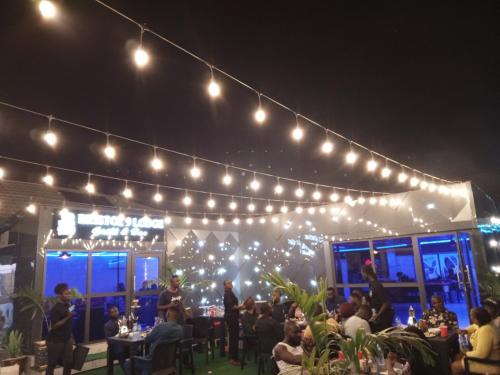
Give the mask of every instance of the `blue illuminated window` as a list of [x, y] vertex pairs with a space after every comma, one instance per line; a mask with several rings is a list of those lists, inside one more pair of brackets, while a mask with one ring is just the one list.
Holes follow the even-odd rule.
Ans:
[[394, 310], [394, 319], [399, 318], [402, 323], [407, 325], [409, 314], [409, 309], [411, 305], [415, 311], [417, 320], [422, 317], [422, 310], [420, 302], [419, 291], [417, 287], [404, 287], [400, 288], [390, 287], [385, 288]]
[[61, 252], [49, 251], [46, 256], [47, 256], [45, 280], [45, 296], [55, 296], [54, 287], [59, 283], [67, 283], [70, 288], [75, 288], [82, 294], [86, 294], [87, 290], [88, 252], [63, 251]]
[[126, 252], [97, 252], [92, 254], [92, 293], [126, 292], [127, 253]]
[[350, 283], [365, 283], [361, 275], [361, 268], [367, 261], [371, 260], [370, 255], [370, 249], [368, 240], [363, 242], [339, 243], [333, 245], [336, 273], [336, 277], [337, 283], [341, 283], [345, 284]]
[[135, 291], [158, 290], [159, 266], [159, 257], [137, 257], [135, 260], [135, 280], [134, 285]]
[[414, 261], [414, 257], [411, 237], [406, 238], [393, 238], [373, 241], [375, 264], [377, 275], [381, 282], [416, 282], [416, 274]]
[[126, 296], [110, 296], [108, 297], [95, 297], [91, 299], [90, 324], [89, 340], [92, 341], [104, 339], [104, 324], [109, 320], [108, 313], [109, 306], [114, 306], [118, 308], [120, 315], [125, 315], [126, 309]]
[[139, 302], [138, 303], [140, 307], [137, 311], [139, 325], [140, 324], [143, 326], [150, 326], [150, 327], [154, 326], [154, 320], [156, 316], [158, 316], [157, 304], [158, 300], [158, 295], [144, 295], [140, 296], [136, 296]]

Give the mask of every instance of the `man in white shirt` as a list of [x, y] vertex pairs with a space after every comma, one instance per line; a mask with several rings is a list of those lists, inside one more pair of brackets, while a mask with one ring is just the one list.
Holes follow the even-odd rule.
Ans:
[[280, 371], [279, 375], [292, 375], [309, 374], [306, 371], [302, 372], [302, 368], [303, 350], [301, 346], [301, 330], [295, 321], [286, 321], [284, 328], [284, 332], [285, 338], [283, 342], [279, 342], [273, 349], [273, 356]]
[[345, 335], [354, 338], [356, 333], [359, 329], [364, 329], [365, 333], [370, 334], [371, 330], [369, 325], [367, 321], [361, 318], [354, 314], [354, 310], [353, 306], [349, 303], [344, 303], [340, 305], [339, 312], [344, 332]]

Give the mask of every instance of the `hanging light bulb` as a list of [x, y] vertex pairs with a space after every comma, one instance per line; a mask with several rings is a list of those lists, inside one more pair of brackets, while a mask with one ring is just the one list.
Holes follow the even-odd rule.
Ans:
[[42, 180], [45, 184], [49, 186], [53, 186], [54, 182], [54, 177], [49, 173], [49, 169], [47, 166], [47, 170], [46, 174], [42, 179]]
[[201, 170], [196, 165], [196, 160], [197, 159], [193, 158], [193, 165], [190, 171], [190, 174], [193, 179], [198, 179], [201, 175]]
[[258, 107], [254, 114], [255, 121], [259, 124], [263, 124], [265, 121], [267, 117], [266, 113], [262, 107], [261, 102], [261, 95], [259, 92], [258, 97]]
[[222, 183], [227, 186], [231, 185], [232, 181], [233, 180], [231, 175], [229, 174], [228, 170], [228, 166], [226, 166], [225, 169], [225, 174], [222, 179]]
[[410, 185], [411, 187], [415, 187], [419, 184], [420, 180], [415, 176], [413, 176], [410, 180]]
[[252, 225], [254, 223], [254, 219], [250, 217], [246, 219], [246, 223], [249, 225]]
[[250, 200], [250, 205], [249, 203], [247, 207], [248, 211], [253, 212], [254, 212], [256, 208], [254, 203], [251, 201]]
[[57, 9], [53, 2], [48, 0], [43, 0], [39, 2], [38, 7], [41, 14], [43, 18], [48, 19], [54, 19], [57, 14]]
[[31, 203], [26, 207], [26, 211], [31, 214], [33, 215], [36, 214], [37, 210], [37, 208], [35, 204]]
[[366, 167], [368, 172], [373, 172], [377, 169], [378, 165], [377, 161], [373, 159], [373, 156], [372, 159], [367, 162]]
[[320, 207], [319, 210], [320, 214], [325, 214], [326, 212], [326, 208], [324, 207]]
[[350, 151], [346, 154], [345, 159], [346, 163], [351, 165], [355, 164], [358, 158], [358, 155], [352, 151]]
[[5, 176], [6, 174], [5, 169], [0, 167], [0, 180], [2, 180]]
[[115, 147], [112, 146], [109, 141], [109, 134], [107, 134], [106, 137], [107, 137], [105, 149], [104, 147], [103, 152], [107, 159], [114, 160], [116, 156], [116, 151]]
[[333, 151], [334, 147], [333, 143], [329, 140], [328, 132], [329, 131], [325, 129], [326, 135], [325, 141], [322, 143], [321, 148], [322, 153], [328, 155]]
[[189, 225], [192, 223], [192, 218], [188, 216], [186, 216], [184, 220], [185, 223]]
[[139, 68], [142, 68], [148, 64], [150, 59], [149, 55], [145, 49], [143, 47], [143, 39], [144, 29], [145, 28], [141, 27], [140, 40], [138, 48], [134, 51], [134, 60], [136, 64]]
[[234, 225], [239, 225], [240, 223], [240, 219], [236, 217], [235, 217], [232, 222], [233, 222]]
[[156, 171], [163, 169], [163, 161], [157, 156], [156, 147], [154, 149], [154, 154], [153, 158], [150, 163], [152, 168]]
[[375, 205], [377, 203], [377, 199], [374, 197], [370, 197], [369, 201], [370, 205]]
[[211, 67], [210, 65], [211, 77], [210, 81], [207, 87], [207, 90], [210, 96], [213, 98], [219, 97], [221, 93], [221, 89], [220, 86], [214, 78], [213, 69], [212, 65]]
[[287, 213], [289, 209], [288, 210], [288, 206], [286, 206], [286, 205], [283, 201], [283, 205], [280, 208], [280, 212], [283, 213]]
[[160, 192], [159, 189], [159, 185], [157, 185], [156, 193], [154, 194], [153, 199], [155, 202], [159, 203], [159, 202], [163, 201], [163, 196]]
[[430, 183], [428, 189], [430, 193], [431, 191], [431, 193], [436, 191], [437, 187], [436, 184], [432, 183]]
[[406, 173], [402, 172], [400, 172], [398, 176], [398, 182], [401, 183], [405, 183], [407, 181], [408, 177], [408, 175]]
[[190, 206], [192, 203], [192, 198], [189, 196], [187, 191], [186, 190], [185, 195], [183, 199], [183, 204], [186, 206]]
[[202, 220], [203, 225], [207, 225], [209, 222], [209, 221], [205, 216]]
[[280, 184], [279, 177], [277, 180], [277, 184], [274, 188], [274, 193], [277, 195], [281, 195], [283, 193], [284, 189], [282, 185]]
[[279, 222], [279, 219], [276, 217], [272, 217], [271, 222], [275, 224]]
[[216, 206], [216, 202], [215, 201], [210, 194], [210, 197], [208, 201], [207, 202], [207, 206], [211, 209], [212, 209]]
[[257, 191], [259, 190], [261, 185], [259, 180], [256, 177], [256, 173], [254, 172], [253, 180], [250, 183], [250, 187], [253, 191]]
[[424, 190], [427, 189], [428, 185], [427, 181], [423, 180], [422, 182], [421, 180], [420, 187], [420, 188]]
[[229, 204], [229, 208], [234, 211], [234, 209], [235, 211], [238, 205], [233, 199]]
[[381, 177], [384, 178], [388, 178], [391, 174], [392, 172], [390, 168], [388, 167], [387, 160], [386, 161], [385, 167], [381, 170]]
[[363, 205], [366, 201], [366, 200], [363, 196], [362, 194], [358, 199], [357, 202], [361, 205]]
[[298, 214], [302, 214], [303, 212], [303, 208], [301, 206], [297, 206], [295, 209], [295, 212]]
[[263, 217], [262, 216], [259, 220], [260, 225], [261, 224], [265, 224], [266, 223], [266, 219]]
[[166, 215], [164, 218], [164, 222], [166, 225], [170, 225], [172, 222], [172, 218], [170, 216]]
[[273, 210], [273, 206], [269, 203], [271, 202], [268, 202], [268, 206], [267, 204], [265, 208], [266, 212], [271, 213]]
[[330, 197], [330, 201], [335, 202], [337, 202], [338, 201], [340, 197], [339, 196], [336, 192], [335, 189], [331, 195], [330, 193], [329, 199]]
[[51, 147], [55, 147], [58, 141], [57, 135], [51, 130], [50, 129], [46, 131], [43, 136], [43, 140]]
[[304, 195], [304, 191], [301, 187], [300, 181], [298, 184], [298, 188], [295, 191], [295, 196], [299, 198], [302, 198]]
[[131, 189], [128, 186], [128, 181], [125, 181], [125, 187], [123, 191], [122, 190], [122, 195], [127, 199], [129, 199], [133, 197], [133, 193]]
[[322, 195], [320, 191], [319, 192], [318, 187], [316, 184], [316, 190], [313, 192], [312, 197], [314, 200], [319, 201], [321, 199]]
[[217, 221], [220, 226], [224, 225], [225, 221], [226, 220], [222, 217], [219, 217]]
[[294, 140], [298, 142], [299, 141], [303, 139], [304, 133], [303, 129], [300, 127], [298, 119], [298, 114], [296, 114], [296, 125], [294, 129], [292, 130], [291, 135]]
[[382, 197], [381, 199], [380, 197], [379, 204], [382, 206], [386, 206], [388, 202], [386, 198]]
[[353, 203], [353, 199], [349, 194], [344, 197], [344, 202], [350, 205]]
[[311, 206], [308, 208], [308, 214], [312, 215], [315, 214], [316, 210], [315, 207]]

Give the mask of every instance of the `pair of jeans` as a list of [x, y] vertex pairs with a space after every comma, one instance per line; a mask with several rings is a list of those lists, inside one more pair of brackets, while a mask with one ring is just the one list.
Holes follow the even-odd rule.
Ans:
[[229, 349], [229, 359], [237, 361], [239, 356], [239, 323], [238, 319], [226, 319], [228, 331], [229, 338], [228, 343]]
[[63, 368], [63, 375], [71, 375], [71, 371], [73, 363], [73, 350], [74, 342], [73, 337], [65, 341], [47, 341], [48, 361], [48, 365], [46, 371], [46, 375], [53, 375], [55, 367], [59, 364], [62, 364]]

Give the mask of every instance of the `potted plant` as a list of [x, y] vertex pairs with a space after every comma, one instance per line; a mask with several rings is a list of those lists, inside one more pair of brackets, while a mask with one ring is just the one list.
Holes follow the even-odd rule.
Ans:
[[4, 348], [7, 352], [8, 358], [2, 361], [2, 374], [21, 374], [24, 369], [26, 360], [26, 356], [22, 354], [22, 349], [23, 337], [22, 333], [16, 330], [12, 330], [5, 338]]

